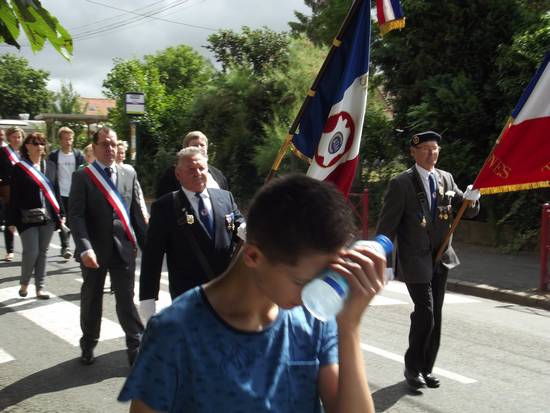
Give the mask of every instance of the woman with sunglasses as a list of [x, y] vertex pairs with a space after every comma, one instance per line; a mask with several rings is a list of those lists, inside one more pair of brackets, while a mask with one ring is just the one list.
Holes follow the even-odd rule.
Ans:
[[47, 252], [53, 231], [61, 226], [63, 221], [60, 201], [54, 192], [52, 181], [48, 176], [55, 176], [55, 167], [53, 163], [45, 160], [47, 141], [42, 133], [32, 133], [26, 137], [20, 149], [21, 161], [14, 167], [11, 179], [11, 198], [8, 210], [8, 221], [10, 225], [17, 227], [22, 243], [22, 261], [19, 296], [27, 297], [30, 279], [34, 275], [36, 287], [36, 298], [41, 299], [48, 299], [49, 295], [44, 291]]

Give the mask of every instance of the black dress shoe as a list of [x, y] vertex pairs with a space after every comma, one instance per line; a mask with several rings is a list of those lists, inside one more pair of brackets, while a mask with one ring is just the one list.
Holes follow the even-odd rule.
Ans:
[[426, 382], [420, 372], [415, 372], [411, 370], [407, 369], [405, 369], [404, 374], [407, 384], [412, 388], [416, 390], [422, 388], [426, 386]]
[[427, 387], [432, 388], [436, 388], [440, 387], [440, 380], [436, 377], [434, 376], [430, 373], [425, 373], [424, 372], [423, 377], [426, 383]]
[[82, 350], [82, 354], [80, 360], [80, 362], [84, 365], [90, 365], [94, 363], [95, 359], [93, 352], [93, 350]]

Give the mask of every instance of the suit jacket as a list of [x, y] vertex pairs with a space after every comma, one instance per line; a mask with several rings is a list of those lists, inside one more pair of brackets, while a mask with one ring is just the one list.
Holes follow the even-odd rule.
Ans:
[[9, 185], [9, 183], [13, 169], [13, 166], [5, 151], [0, 147], [0, 185], [4, 186], [5, 185]]
[[[385, 235], [397, 244], [395, 256], [395, 270], [396, 278], [409, 283], [427, 283], [431, 281], [434, 273], [434, 259], [451, 225], [453, 218], [453, 211], [463, 202], [463, 192], [457, 187], [451, 174], [445, 171], [436, 169], [437, 181], [437, 203], [438, 209], [434, 221], [429, 211], [429, 203], [416, 168], [413, 167], [391, 179], [385, 197], [377, 228], [376, 233]], [[447, 248], [442, 257], [441, 264], [448, 269], [453, 268], [459, 264], [458, 258], [453, 248], [451, 239]], [[465, 211], [464, 217], [474, 217], [479, 211], [479, 202], [476, 203]], [[417, 187], [414, 182], [417, 178], [423, 195], [424, 209], [417, 196]], [[446, 196], [447, 191], [454, 191], [454, 196]]]
[[178, 226], [174, 204], [173, 193], [166, 194], [154, 202], [151, 207], [151, 214], [145, 247], [142, 256], [140, 282], [140, 300], [158, 298], [159, 287], [163, 257], [166, 252], [169, 280], [169, 287], [172, 299], [194, 287], [208, 281], [207, 276], [192, 248], [184, 231], [188, 231], [195, 240], [215, 275], [220, 275], [229, 265], [235, 245], [234, 237], [237, 228], [244, 220], [230, 192], [219, 189], [209, 188], [208, 192], [211, 199], [214, 219], [215, 235], [213, 241], [210, 237], [181, 189], [175, 193], [180, 199], [181, 204], [186, 211], [183, 216], [190, 215], [190, 219]]
[[[156, 197], [157, 199], [166, 194], [175, 191], [179, 190], [180, 184], [175, 175], [175, 166], [173, 165], [166, 170], [159, 181], [157, 185], [156, 192]], [[213, 166], [209, 164], [208, 166], [208, 170], [210, 174], [218, 184], [221, 189], [229, 191], [228, 181], [224, 175], [220, 170]]]
[[[71, 223], [71, 229], [76, 248], [75, 256], [78, 261], [82, 252], [89, 249], [93, 249], [101, 266], [108, 263], [113, 252], [113, 245], [117, 248], [122, 258], [129, 263], [135, 258], [135, 249], [125, 232], [121, 222], [108, 201], [82, 168], [73, 173], [70, 194], [69, 219]], [[135, 172], [117, 165], [113, 165], [117, 172], [117, 189], [129, 211], [130, 220], [140, 247], [144, 244], [146, 225], [138, 200], [138, 182]]]

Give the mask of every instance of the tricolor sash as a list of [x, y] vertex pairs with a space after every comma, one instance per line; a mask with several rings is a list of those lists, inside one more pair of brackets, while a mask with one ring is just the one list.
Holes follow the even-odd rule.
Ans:
[[18, 155], [9, 145], [6, 145], [1, 148], [5, 151], [5, 152], [12, 165], [14, 165], [21, 161]]
[[124, 229], [128, 238], [136, 248], [137, 245], [136, 237], [132, 227], [128, 210], [120, 194], [111, 179], [106, 174], [95, 160], [93, 163], [85, 167], [84, 170], [97, 187], [102, 193], [113, 209], [121, 221]]
[[52, 183], [42, 172], [37, 169], [26, 159], [22, 159], [21, 161], [17, 163], [27, 174], [37, 184], [48, 201], [52, 207], [56, 215], [59, 217], [61, 212], [60, 207], [54, 192]]

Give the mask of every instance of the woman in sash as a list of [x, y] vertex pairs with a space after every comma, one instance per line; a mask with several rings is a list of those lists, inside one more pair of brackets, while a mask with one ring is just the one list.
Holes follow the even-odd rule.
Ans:
[[[3, 145], [0, 149], [0, 197], [4, 207], [6, 210], [9, 203], [10, 195], [10, 179], [14, 165], [19, 161], [19, 150], [25, 135], [22, 129], [18, 127], [11, 127], [6, 130], [7, 145]], [[6, 227], [4, 231], [4, 236], [6, 251], [5, 261], [11, 262], [14, 257], [14, 235], [13, 231]]]
[[60, 200], [56, 197], [51, 181], [47, 176], [54, 172], [54, 163], [45, 161], [47, 141], [42, 133], [32, 133], [26, 137], [20, 150], [21, 160], [13, 170], [11, 181], [11, 198], [8, 210], [8, 221], [10, 225], [17, 227], [22, 243], [22, 261], [19, 296], [23, 297], [27, 296], [28, 285], [33, 275], [35, 280], [37, 299], [48, 299], [49, 295], [44, 290], [47, 252], [52, 235], [55, 229], [60, 227], [62, 222], [60, 206]]

